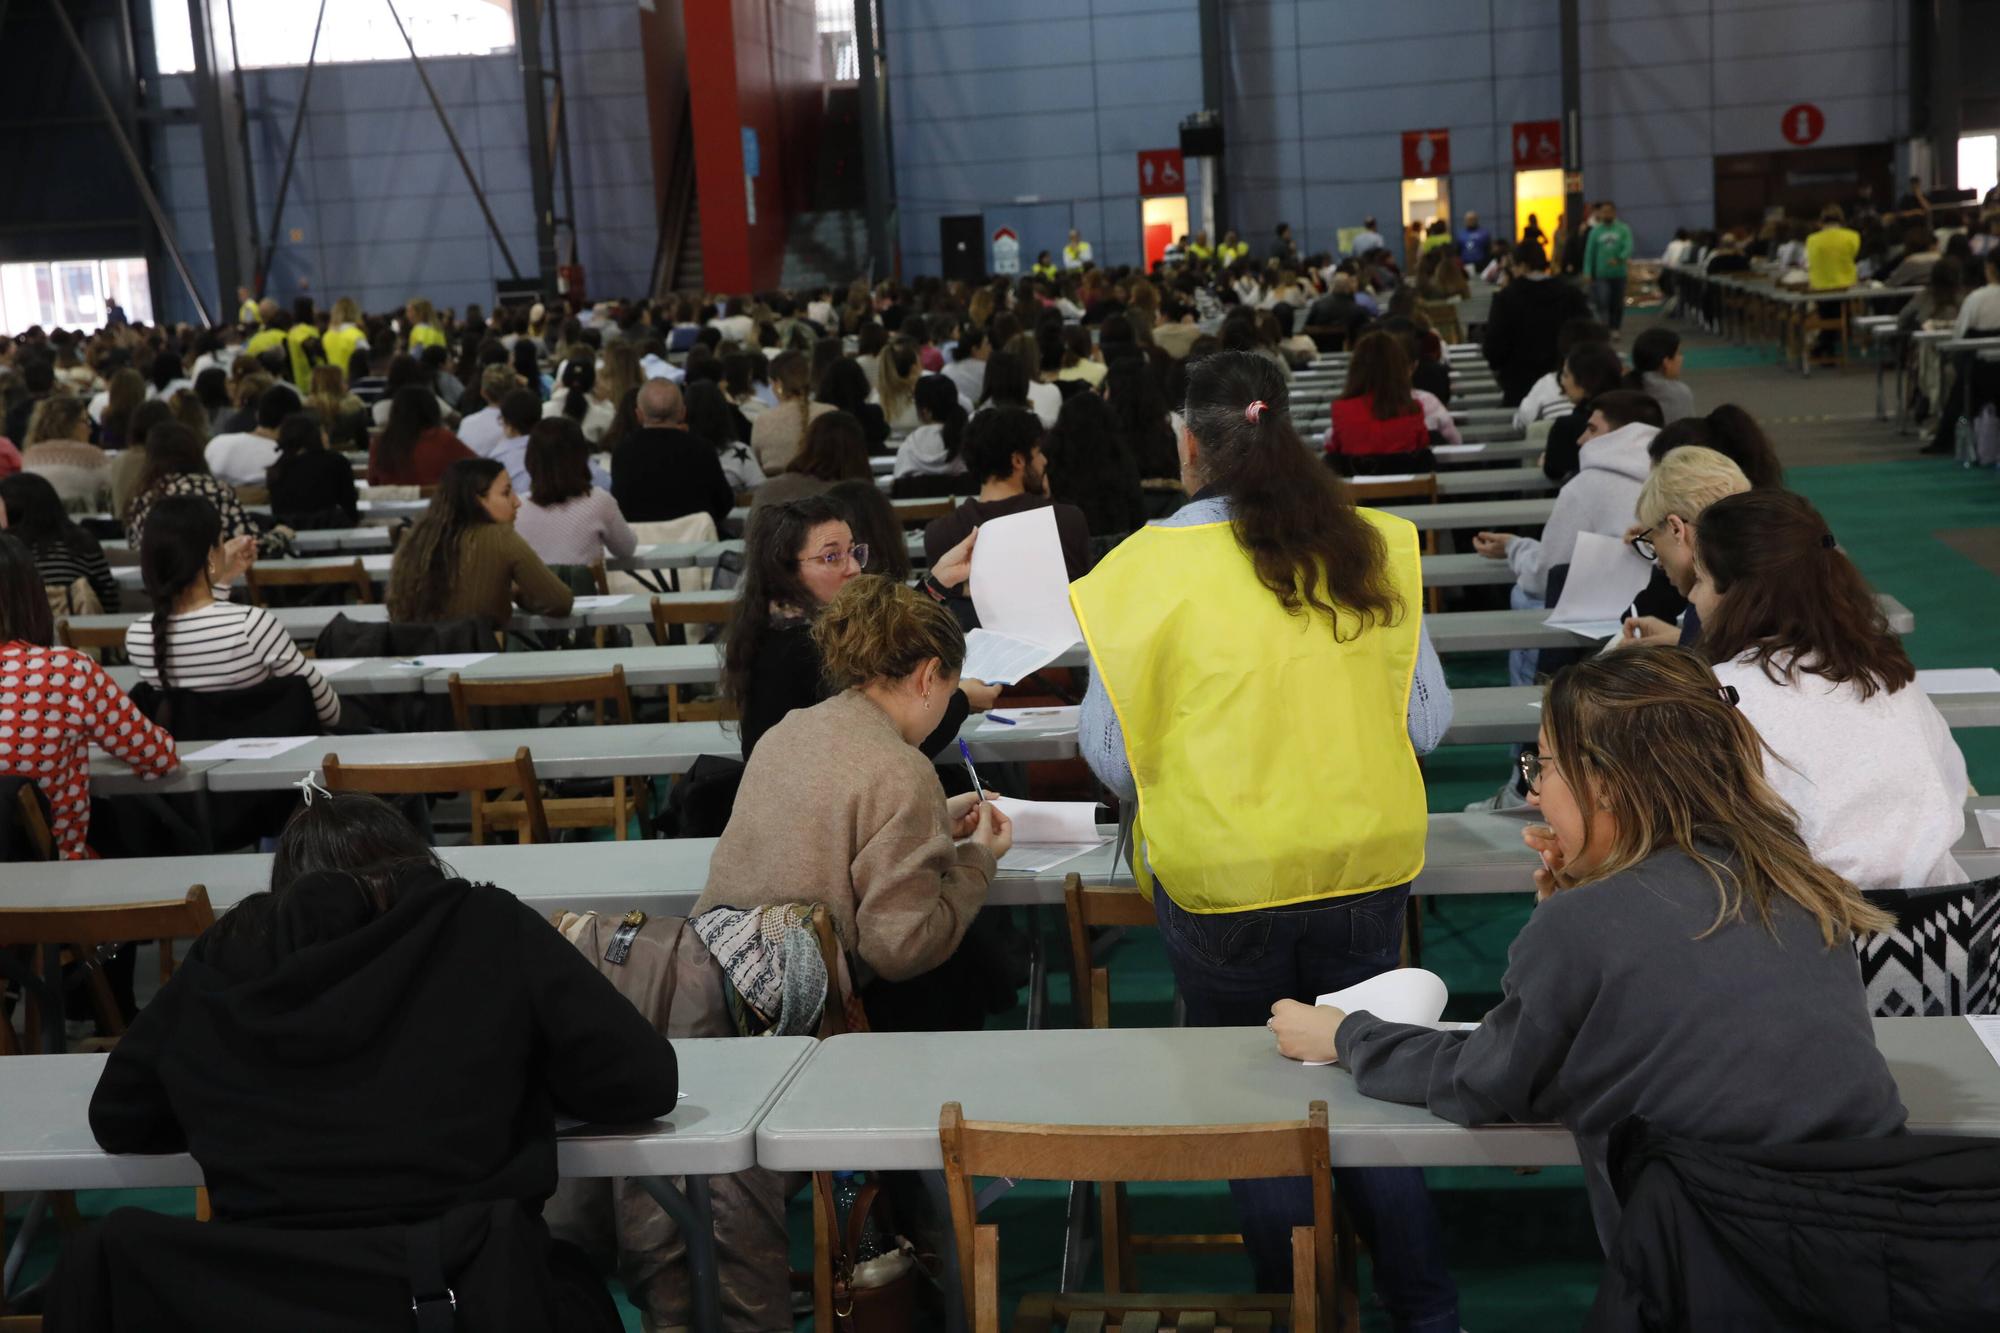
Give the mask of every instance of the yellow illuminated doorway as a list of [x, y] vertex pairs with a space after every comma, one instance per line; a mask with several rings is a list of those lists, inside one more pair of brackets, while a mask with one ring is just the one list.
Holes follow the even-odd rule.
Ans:
[[1547, 238], [1555, 234], [1557, 221], [1564, 208], [1563, 173], [1559, 168], [1515, 172], [1515, 218], [1513, 239], [1519, 239], [1529, 233], [1531, 216], [1545, 239], [1541, 242], [1546, 253], [1550, 244]]
[[1185, 195], [1142, 199], [1142, 232], [1145, 268], [1150, 271], [1161, 259], [1169, 246], [1189, 233], [1189, 209]]

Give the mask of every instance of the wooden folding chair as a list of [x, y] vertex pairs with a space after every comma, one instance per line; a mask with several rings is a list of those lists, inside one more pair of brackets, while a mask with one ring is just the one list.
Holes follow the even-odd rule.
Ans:
[[273, 589], [313, 589], [326, 588], [353, 591], [355, 604], [368, 604], [374, 601], [372, 583], [359, 556], [346, 565], [287, 567], [280, 565], [252, 565], [245, 575], [252, 605], [267, 606], [266, 593]]
[[951, 513], [959, 502], [956, 496], [943, 496], [895, 503], [895, 510], [901, 523], [906, 527], [926, 523]]
[[82, 651], [95, 653], [109, 651], [123, 654], [127, 629], [122, 625], [103, 628], [89, 628], [77, 626], [68, 620], [57, 620], [56, 628], [57, 642], [63, 646]]
[[1012, 1325], [1020, 1333], [1047, 1329], [1058, 1320], [1071, 1330], [1119, 1328], [1129, 1333], [1165, 1328], [1268, 1328], [1275, 1319], [1298, 1333], [1327, 1333], [1345, 1319], [1327, 1307], [1335, 1290], [1335, 1229], [1326, 1103], [1315, 1100], [1303, 1121], [1268, 1124], [1200, 1126], [1070, 1126], [970, 1122], [955, 1101], [941, 1108], [940, 1136], [968, 1324], [974, 1333], [999, 1333], [998, 1228], [977, 1222], [974, 1177], [1088, 1181], [1108, 1186], [1130, 1181], [1307, 1178], [1313, 1194], [1313, 1225], [1293, 1230], [1294, 1291], [1288, 1296], [1177, 1293], [1165, 1295], [1043, 1293], [1023, 1297]]
[[[589, 706], [594, 724], [633, 722], [633, 707], [621, 664], [606, 673], [550, 679], [466, 681], [454, 670], [447, 681], [455, 727], [462, 731], [476, 730], [473, 709], [508, 707], [532, 708]], [[629, 822], [640, 814], [640, 793], [647, 791], [645, 780], [613, 777], [609, 796], [540, 797], [549, 828], [611, 828], [617, 841], [629, 838]], [[486, 824], [519, 824], [525, 813], [522, 798], [504, 793], [493, 800], [473, 795], [473, 822], [475, 841]]]
[[[734, 592], [723, 589], [715, 598], [684, 602], [668, 602], [656, 597], [651, 602], [654, 642], [663, 646], [673, 641], [675, 627], [681, 627], [683, 640], [690, 638], [686, 627], [720, 625], [728, 621], [734, 602]], [[733, 720], [741, 716], [736, 703], [719, 697], [695, 700], [682, 692], [692, 688], [674, 684], [668, 686], [669, 722], [708, 720]]]
[[474, 815], [472, 833], [474, 845], [483, 845], [488, 822], [480, 818], [481, 803], [489, 792], [518, 791], [522, 809], [515, 830], [521, 844], [549, 842], [549, 827], [528, 747], [519, 747], [513, 758], [445, 763], [362, 765], [343, 766], [337, 754], [326, 754], [320, 772], [326, 790], [362, 792], [383, 796], [464, 792], [471, 797]]
[[[1850, 337], [1849, 315], [1851, 307], [1849, 302], [1841, 300], [1823, 302], [1834, 307], [1831, 313], [1822, 312], [1820, 300], [1806, 302], [1800, 325], [1801, 351], [1804, 360], [1811, 365], [1846, 368]], [[1829, 335], [1828, 350], [1822, 352], [1820, 345], [1821, 335]]]
[[[1374, 481], [1364, 476], [1349, 478], [1348, 483], [1357, 504], [1369, 504], [1397, 500], [1415, 500], [1433, 504], [1438, 503], [1440, 496], [1437, 476], [1433, 473], [1421, 475], [1406, 481]], [[1438, 532], [1432, 529], [1420, 533], [1422, 555], [1438, 554]], [[1433, 614], [1441, 610], [1441, 589], [1432, 588], [1427, 591], [1427, 607]]]
[[46, 862], [57, 859], [57, 849], [51, 828], [32, 784], [24, 783], [17, 791], [17, 802], [14, 819], [29, 847], [35, 854], [35, 859]]
[[[39, 907], [0, 907], [0, 951], [19, 948], [30, 951], [29, 969], [23, 977], [24, 1026], [23, 1047], [28, 1053], [54, 1053], [62, 1047], [63, 993], [62, 967], [81, 964], [98, 1021], [116, 1037], [125, 1032], [124, 1020], [98, 965], [96, 950], [104, 945], [143, 940], [159, 940], [162, 982], [170, 977], [174, 963], [171, 941], [200, 935], [215, 919], [204, 885], [195, 885], [180, 899], [61, 908]], [[0, 1042], [12, 1045], [11, 1029], [0, 1023]]]

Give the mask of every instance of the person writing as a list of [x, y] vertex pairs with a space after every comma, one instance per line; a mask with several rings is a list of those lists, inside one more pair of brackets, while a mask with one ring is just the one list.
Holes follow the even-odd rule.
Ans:
[[1863, 890], [1923, 888], [1964, 883], [1968, 878], [1951, 853], [1964, 828], [1964, 804], [1970, 792], [1965, 760], [1935, 704], [1915, 683], [1915, 669], [1873, 595], [1810, 501], [1790, 492], [1761, 489], [1720, 499], [1706, 509], [1694, 534], [1696, 575], [1689, 597], [1702, 622], [1697, 650], [1713, 667], [1718, 680], [1740, 693], [1741, 709], [1769, 747], [1764, 774], [1773, 788], [1797, 813], [1800, 834], [1816, 860]]
[[[1701, 660], [1678, 647], [1648, 647], [1598, 657], [1565, 669], [1546, 693], [1536, 753], [1523, 757], [1532, 797], [1548, 823], [1524, 831], [1545, 864], [1532, 877], [1541, 901], [1511, 947], [1500, 1003], [1473, 1030], [1448, 1032], [1284, 1000], [1268, 1019], [1282, 1054], [1299, 1060], [1339, 1060], [1365, 1096], [1417, 1105], [1459, 1125], [1560, 1121], [1576, 1135], [1599, 1239], [1609, 1249], [1621, 1211], [1605, 1167], [1611, 1130], [1632, 1115], [1645, 1116], [1660, 1133], [1712, 1143], [1776, 1144], [1894, 1135], [1905, 1123], [1897, 1086], [1876, 1045], [1852, 938], [1892, 924], [1849, 883], [1812, 858], [1789, 809], [1767, 782], [1759, 732]], [[1783, 1071], [1783, 1077], [1743, 1077], [1745, 1071]]]
[[707, 884], [690, 917], [695, 920], [716, 908], [746, 909], [800, 902], [825, 904], [856, 967], [856, 986], [873, 1028], [923, 1031], [980, 1024], [979, 1005], [952, 983], [951, 961], [1012, 841], [1012, 824], [993, 802], [976, 792], [946, 800], [934, 769], [918, 748], [937, 731], [952, 705], [964, 656], [964, 636], [948, 612], [926, 595], [877, 575], [855, 577], [818, 615], [811, 634], [833, 697], [792, 712], [770, 729], [748, 762], [730, 820], [712, 856]]
[[1716, 450], [1690, 444], [1673, 450], [1655, 464], [1640, 491], [1630, 542], [1635, 552], [1656, 565], [1654, 584], [1664, 579], [1672, 596], [1649, 587], [1634, 601], [1641, 614], [1625, 619], [1617, 647], [1649, 642], [1691, 646], [1700, 635], [1700, 614], [1686, 607], [1678, 623], [1645, 612], [1648, 603], [1684, 604], [1696, 581], [1695, 538], [1699, 518], [1715, 501], [1750, 490], [1752, 483], [1734, 461]]
[[1430, 393], [1411, 387], [1412, 365], [1399, 340], [1387, 332], [1375, 331], [1363, 335], [1354, 350], [1341, 396], [1334, 401], [1324, 447], [1327, 460], [1345, 475], [1394, 474], [1428, 472], [1436, 467], [1431, 448], [1433, 439], [1456, 444], [1460, 437], [1449, 411]]
[[[1450, 695], [1423, 626], [1418, 534], [1409, 522], [1351, 504], [1343, 483], [1308, 453], [1290, 418], [1282, 373], [1259, 353], [1216, 352], [1189, 367], [1180, 454], [1189, 503], [1166, 521], [1139, 529], [1070, 589], [1092, 662], [1078, 737], [1091, 771], [1136, 812], [1134, 868], [1149, 886], [1171, 966], [1191, 1024], [1216, 1027], [1261, 1022], [1275, 999], [1311, 1000], [1397, 966], [1407, 888], [1422, 865], [1428, 820], [1417, 755], [1436, 746], [1451, 719]], [[1340, 1170], [1335, 1180], [1376, 1260], [1377, 1288], [1399, 1329], [1458, 1330], [1456, 1291], [1444, 1266], [1440, 1227], [1418, 1170]], [[1299, 1182], [1231, 1182], [1259, 1291], [1287, 1291], [1291, 1280], [1291, 1228], [1310, 1219], [1310, 1197]]]

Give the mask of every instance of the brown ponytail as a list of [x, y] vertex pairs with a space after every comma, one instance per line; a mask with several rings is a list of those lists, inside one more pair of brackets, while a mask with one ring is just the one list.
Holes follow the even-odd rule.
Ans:
[[875, 680], [905, 678], [931, 658], [938, 659], [946, 676], [957, 676], [964, 662], [964, 634], [953, 616], [935, 600], [899, 582], [877, 575], [863, 575], [851, 580], [820, 614], [813, 627], [813, 638], [822, 658], [824, 680], [833, 690], [843, 690]]
[[1285, 383], [1273, 360], [1255, 352], [1221, 351], [1195, 361], [1188, 370], [1185, 420], [1200, 449], [1196, 463], [1204, 480], [1228, 498], [1236, 541], [1253, 563], [1260, 580], [1290, 613], [1325, 615], [1341, 641], [1353, 639], [1372, 626], [1396, 623], [1405, 609], [1388, 576], [1384, 544], [1376, 529], [1356, 512], [1347, 486], [1317, 461], [1290, 421]]

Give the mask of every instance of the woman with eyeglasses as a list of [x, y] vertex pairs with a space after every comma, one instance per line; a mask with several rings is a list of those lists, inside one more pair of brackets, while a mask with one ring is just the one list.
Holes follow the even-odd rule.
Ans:
[[[826, 698], [825, 667], [813, 628], [823, 608], [869, 565], [870, 544], [856, 540], [848, 509], [831, 496], [818, 495], [754, 508], [746, 536], [743, 584], [723, 633], [723, 684], [725, 697], [739, 707], [743, 757], [747, 762], [765, 734], [794, 710], [812, 707]], [[951, 742], [971, 709], [965, 691], [954, 686], [945, 714], [919, 748], [933, 756]], [[940, 560], [932, 574], [950, 587], [966, 581], [974, 538], [969, 537]]]
[[1620, 1211], [1606, 1168], [1610, 1132], [1630, 1115], [1645, 1116], [1659, 1133], [1711, 1143], [1773, 1145], [1894, 1135], [1905, 1122], [1897, 1087], [1875, 1043], [1853, 938], [1892, 925], [1848, 880], [1814, 859], [1791, 810], [1765, 778], [1764, 748], [1750, 719], [1700, 658], [1677, 647], [1646, 647], [1597, 657], [1558, 674], [1543, 705], [1537, 751], [1523, 757], [1532, 799], [1548, 822], [1526, 832], [1544, 865], [1533, 873], [1540, 903], [1512, 945], [1499, 1004], [1471, 1031], [1443, 1031], [1284, 1000], [1269, 1020], [1283, 1055], [1302, 1060], [1339, 1060], [1367, 1096], [1422, 1106], [1459, 1125], [1560, 1121], [1576, 1134], [1600, 1240], [1609, 1248]]
[[1769, 747], [1764, 772], [1773, 789], [1797, 811], [1800, 834], [1817, 859], [1864, 890], [1910, 889], [1962, 884], [1969, 878], [1951, 852], [1964, 827], [1963, 805], [1970, 793], [1966, 763], [1941, 713], [1915, 681], [1915, 669], [1868, 587], [1811, 503], [1788, 491], [1756, 490], [1718, 500], [1705, 510], [1694, 533], [1694, 578], [1688, 595], [1702, 622], [1697, 650], [1741, 697], [1743, 711]]
[[[1700, 635], [1700, 615], [1684, 602], [1695, 581], [1695, 534], [1698, 517], [1716, 500], [1751, 490], [1752, 484], [1735, 462], [1718, 451], [1697, 445], [1675, 449], [1657, 462], [1640, 491], [1630, 543], [1637, 554], [1656, 565], [1652, 583], [1634, 602], [1640, 614], [1625, 619], [1616, 646], [1624, 647], [1644, 643], [1691, 645]], [[1679, 621], [1669, 618], [1668, 602], [1680, 603]]]

